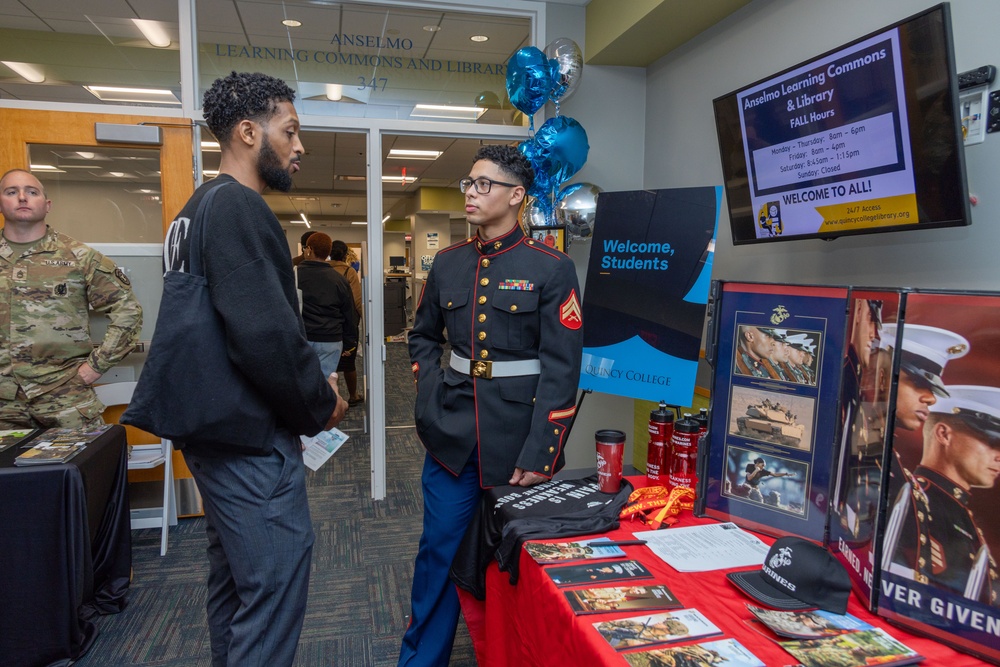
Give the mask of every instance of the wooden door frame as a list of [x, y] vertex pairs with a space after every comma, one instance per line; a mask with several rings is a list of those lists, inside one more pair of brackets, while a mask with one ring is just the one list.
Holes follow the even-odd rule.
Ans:
[[179, 212], [194, 191], [193, 160], [193, 123], [187, 119], [150, 116], [86, 113], [0, 108], [0, 174], [11, 169], [30, 169], [29, 146], [33, 144], [55, 144], [93, 147], [108, 146], [123, 148], [150, 149], [150, 145], [120, 143], [100, 143], [96, 140], [95, 123], [101, 123], [158, 125], [163, 130], [163, 144], [157, 147], [160, 151], [162, 223], [164, 234], [175, 215]]

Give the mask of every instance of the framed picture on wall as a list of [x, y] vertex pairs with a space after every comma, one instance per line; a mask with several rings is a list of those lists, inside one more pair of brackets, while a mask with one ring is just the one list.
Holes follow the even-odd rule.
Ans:
[[820, 543], [824, 541], [834, 455], [834, 439], [843, 350], [847, 288], [723, 282], [712, 285], [716, 300], [710, 330], [715, 342], [707, 357], [714, 364], [711, 421], [706, 446], [699, 451], [699, 476], [696, 513], [776, 536], [795, 535]]
[[565, 253], [565, 228], [562, 226], [548, 227], [540, 227], [532, 226], [529, 228], [531, 237], [537, 241], [541, 242], [548, 246]]

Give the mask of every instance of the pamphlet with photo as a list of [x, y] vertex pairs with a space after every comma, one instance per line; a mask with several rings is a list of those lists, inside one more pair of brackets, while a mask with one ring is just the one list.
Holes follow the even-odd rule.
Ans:
[[637, 586], [593, 588], [565, 591], [564, 594], [575, 614], [579, 615], [623, 611], [649, 611], [681, 608], [683, 606], [665, 585], [646, 585]]
[[588, 540], [546, 543], [538, 542], [525, 542], [524, 548], [535, 561], [543, 565], [555, 562], [567, 562], [585, 560], [622, 558], [626, 556], [625, 552], [616, 545], [602, 546], [601, 542], [611, 542], [610, 538], [605, 537]]
[[691, 639], [721, 635], [721, 630], [696, 609], [683, 609], [653, 615], [639, 616], [598, 622], [593, 624], [595, 628], [612, 647], [619, 650], [685, 641]]
[[721, 665], [728, 667], [765, 667], [765, 664], [733, 638], [693, 644], [680, 647], [664, 648], [623, 654], [624, 660], [633, 667], [662, 667], [666, 665], [681, 667], [717, 667]]

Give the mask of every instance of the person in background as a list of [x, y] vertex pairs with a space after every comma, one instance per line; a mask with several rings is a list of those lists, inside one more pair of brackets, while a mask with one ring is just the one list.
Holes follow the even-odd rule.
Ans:
[[[478, 230], [472, 237], [437, 253], [420, 298], [408, 342], [416, 386], [415, 421], [418, 436], [427, 451], [422, 474], [424, 516], [412, 587], [410, 624], [402, 640], [399, 666], [448, 665], [458, 619], [459, 601], [448, 572], [472, 516], [478, 507], [482, 489], [500, 485], [529, 486], [548, 480], [563, 466], [567, 433], [573, 416], [581, 361], [583, 325], [576, 271], [571, 258], [525, 235], [518, 221], [518, 212], [535, 175], [528, 160], [513, 146], [489, 145], [479, 148], [469, 176], [460, 180], [468, 223]], [[452, 349], [447, 368], [441, 366], [446, 337]]]
[[330, 265], [348, 281], [353, 297], [355, 320], [355, 328], [353, 338], [355, 342], [354, 346], [345, 345], [337, 371], [343, 374], [349, 395], [348, 401], [351, 406], [364, 402], [364, 397], [358, 390], [356, 363], [357, 347], [360, 343], [360, 326], [363, 319], [363, 305], [362, 288], [358, 272], [347, 262], [351, 254], [346, 243], [340, 240], [334, 240], [330, 253]]
[[336, 378], [323, 376], [317, 356], [307, 342], [301, 320], [286, 236], [261, 194], [265, 188], [288, 192], [304, 149], [299, 137], [299, 121], [292, 103], [295, 93], [282, 81], [260, 73], [232, 73], [215, 81], [205, 93], [203, 106], [205, 121], [222, 148], [219, 175], [197, 189], [168, 229], [164, 247], [165, 270], [184, 271], [189, 265], [189, 222], [209, 189], [218, 188], [206, 217], [202, 261], [210, 298], [224, 326], [230, 361], [271, 407], [276, 425], [270, 452], [252, 456], [216, 443], [178, 442], [204, 501], [209, 564], [207, 610], [213, 667], [289, 667], [293, 665], [306, 607], [314, 535], [309, 510], [300, 435], [312, 435], [340, 423], [348, 407], [336, 394]]
[[300, 244], [303, 253], [292, 258], [292, 263], [296, 268], [305, 258], [305, 249], [309, 238], [317, 232], [310, 230], [308, 230], [301, 235]]
[[302, 294], [302, 317], [309, 344], [317, 353], [324, 377], [336, 373], [341, 359], [343, 349], [356, 349], [357, 329], [354, 318], [354, 305], [349, 283], [324, 259], [329, 256], [332, 243], [331, 238], [323, 233], [314, 233], [308, 239], [303, 251], [304, 260], [297, 268], [297, 282]]
[[[113, 261], [88, 246], [50, 228], [45, 222], [52, 205], [38, 179], [28, 171], [13, 169], [0, 177], [0, 207], [4, 220], [0, 250], [0, 295], [0, 429], [66, 427], [88, 427], [102, 423], [103, 404], [98, 400], [92, 386], [101, 376], [121, 361], [134, 349], [142, 327], [142, 311], [125, 273]], [[108, 329], [99, 346], [91, 344], [89, 310], [109, 317]]]

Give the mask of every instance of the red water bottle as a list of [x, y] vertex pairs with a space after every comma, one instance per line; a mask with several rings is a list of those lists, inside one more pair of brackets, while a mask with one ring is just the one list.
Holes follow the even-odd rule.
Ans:
[[685, 413], [683, 418], [674, 423], [671, 441], [672, 456], [669, 474], [669, 487], [674, 488], [682, 486], [687, 487], [693, 490], [696, 488], [696, 460], [699, 425], [697, 421], [693, 419], [690, 413]]
[[705, 408], [701, 408], [698, 415], [693, 418], [699, 423], [698, 441], [697, 445], [698, 451], [701, 451], [707, 440], [707, 436], [709, 421], [708, 410]]
[[666, 486], [669, 469], [668, 455], [673, 428], [673, 421], [674, 417], [672, 411], [668, 411], [665, 402], [660, 402], [657, 410], [651, 411], [648, 426], [649, 439], [647, 459], [647, 486]]

